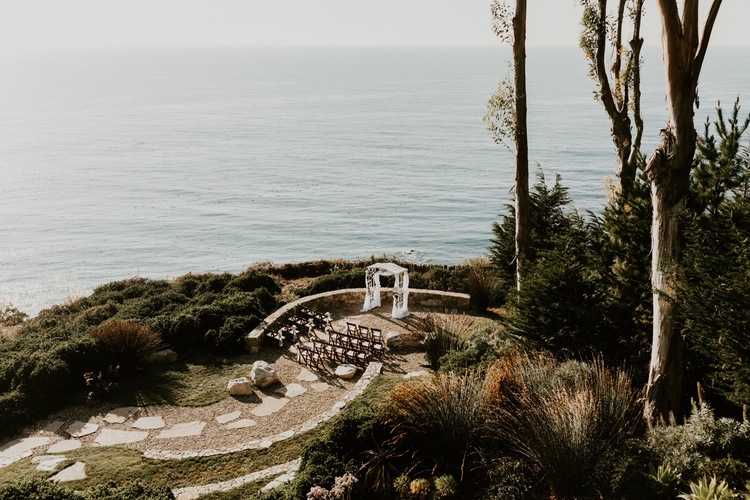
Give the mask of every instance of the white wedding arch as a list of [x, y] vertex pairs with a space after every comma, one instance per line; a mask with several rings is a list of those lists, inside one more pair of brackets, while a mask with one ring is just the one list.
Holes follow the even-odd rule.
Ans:
[[380, 288], [380, 276], [394, 276], [395, 282], [393, 288], [393, 306], [391, 314], [393, 318], [403, 318], [410, 315], [408, 308], [409, 278], [407, 269], [392, 263], [377, 263], [367, 267], [366, 274], [366, 292], [364, 305], [361, 312], [366, 312], [381, 305]]

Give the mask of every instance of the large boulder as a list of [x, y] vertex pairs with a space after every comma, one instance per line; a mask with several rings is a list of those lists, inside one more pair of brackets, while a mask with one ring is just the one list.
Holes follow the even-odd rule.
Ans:
[[357, 371], [357, 367], [351, 364], [342, 364], [337, 366], [335, 370], [335, 375], [343, 379], [351, 379], [356, 375]]
[[239, 396], [245, 396], [253, 394], [253, 383], [249, 379], [245, 377], [229, 380], [227, 387], [230, 395]]
[[177, 354], [174, 350], [170, 349], [164, 349], [152, 353], [142, 357], [139, 361], [143, 364], [168, 364], [176, 362], [178, 358]]
[[400, 345], [401, 341], [400, 334], [397, 332], [391, 331], [386, 333], [385, 339], [385, 344], [388, 348], [392, 348]]
[[257, 361], [253, 363], [250, 375], [252, 380], [258, 387], [265, 388], [279, 381], [279, 379], [276, 373], [266, 361]]

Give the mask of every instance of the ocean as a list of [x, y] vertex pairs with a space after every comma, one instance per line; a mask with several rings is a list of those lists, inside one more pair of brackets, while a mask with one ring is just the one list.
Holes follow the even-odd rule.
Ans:
[[[420, 262], [451, 264], [487, 254], [492, 224], [510, 201], [514, 175], [514, 155], [493, 142], [482, 121], [486, 101], [500, 79], [509, 73], [509, 50], [499, 48], [260, 48], [124, 50], [65, 52], [4, 61], [0, 77], [0, 300], [33, 315], [43, 308], [90, 292], [98, 285], [128, 277], [173, 278], [186, 273], [237, 271], [262, 260], [279, 263], [338, 258], [394, 257]], [[614, 155], [605, 113], [593, 97], [586, 61], [577, 49], [528, 48], [529, 137], [532, 172], [540, 164], [549, 182], [559, 173], [578, 210], [599, 212], [606, 201], [605, 180], [614, 175]], [[736, 96], [750, 96], [750, 55], [746, 50], [710, 48], [700, 87], [701, 107], [695, 121], [699, 131], [720, 98], [728, 110]], [[646, 153], [655, 146], [666, 119], [660, 50], [645, 52], [643, 95]]]

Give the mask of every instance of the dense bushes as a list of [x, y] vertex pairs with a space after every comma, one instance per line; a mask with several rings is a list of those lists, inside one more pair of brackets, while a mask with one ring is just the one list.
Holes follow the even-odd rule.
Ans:
[[89, 296], [42, 311], [36, 318], [24, 322], [16, 340], [0, 341], [0, 428], [3, 435], [9, 435], [31, 419], [37, 418], [61, 404], [74, 402], [84, 389], [84, 373], [107, 371], [110, 364], [120, 364], [125, 368], [132, 367], [140, 356], [167, 343], [179, 351], [198, 350], [202, 351], [241, 352], [241, 338], [277, 307], [275, 295], [281, 290], [273, 279], [265, 273], [252, 269], [238, 275], [226, 274], [187, 275], [172, 281], [136, 278], [110, 283], [99, 287]]
[[134, 500], [168, 500], [175, 498], [168, 487], [151, 485], [139, 480], [127, 482], [119, 486], [112, 482], [94, 487], [82, 492], [71, 490], [57, 483], [39, 479], [29, 479], [0, 487], [0, 500], [15, 500], [19, 499], [40, 500], [119, 500], [123, 499]]

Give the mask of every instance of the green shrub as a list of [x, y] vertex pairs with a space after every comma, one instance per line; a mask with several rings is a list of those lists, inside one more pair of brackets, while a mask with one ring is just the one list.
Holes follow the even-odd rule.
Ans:
[[684, 425], [671, 425], [661, 424], [654, 427], [649, 434], [649, 442], [659, 464], [670, 468], [680, 475], [683, 486], [688, 481], [697, 481], [704, 475], [715, 475], [722, 480], [727, 480], [732, 487], [741, 488], [750, 478], [750, 424], [746, 421], [741, 423], [729, 418], [716, 418], [710, 406], [705, 403], [701, 406], [695, 405]]
[[507, 285], [492, 273], [490, 269], [482, 268], [476, 268], [471, 270], [466, 279], [466, 288], [470, 296], [470, 305], [482, 314], [492, 305], [503, 297], [502, 288]]
[[281, 292], [281, 289], [274, 279], [266, 273], [256, 269], [251, 268], [242, 272], [235, 277], [228, 283], [227, 287], [236, 289], [243, 292], [251, 292], [261, 288], [265, 289], [272, 294], [276, 295]]
[[75, 492], [56, 483], [41, 479], [36, 478], [34, 479], [26, 479], [21, 481], [0, 486], [0, 500], [17, 500], [21, 499], [28, 500], [86, 500], [86, 497]]
[[169, 487], [153, 485], [141, 480], [134, 480], [118, 485], [112, 482], [94, 487], [86, 491], [85, 496], [86, 500], [119, 500], [123, 499], [132, 500], [172, 500], [175, 498]]
[[89, 308], [82, 311], [74, 320], [85, 327], [97, 326], [111, 318], [118, 312], [118, 304], [111, 301], [108, 301], [107, 303]]
[[131, 368], [135, 366], [140, 358], [158, 350], [164, 346], [161, 336], [146, 325], [119, 320], [114, 320], [105, 323], [91, 330], [91, 335], [100, 351], [112, 362], [120, 364], [124, 368]]
[[243, 337], [251, 331], [260, 323], [260, 319], [255, 316], [232, 316], [227, 319], [218, 332], [215, 330], [209, 330], [206, 335], [206, 342], [215, 350], [219, 351], [236, 352], [242, 348]]
[[437, 370], [440, 366], [440, 360], [443, 356], [452, 351], [460, 351], [464, 349], [465, 343], [462, 336], [469, 328], [473, 320], [469, 316], [455, 314], [440, 316], [432, 314], [427, 314], [418, 327], [417, 334], [422, 337], [422, 341], [425, 349], [425, 357], [433, 370]]
[[303, 296], [316, 294], [340, 289], [353, 288], [361, 288], [365, 287], [365, 269], [362, 268], [347, 270], [336, 270], [315, 280], [307, 286], [304, 290], [299, 293]]
[[0, 392], [0, 427], [3, 431], [2, 435], [11, 436], [23, 426], [27, 424], [30, 417], [30, 413], [26, 394], [17, 389], [10, 391], [4, 391]]
[[441, 370], [446, 371], [463, 371], [484, 366], [500, 358], [504, 352], [515, 347], [515, 342], [504, 331], [502, 326], [496, 322], [487, 322], [469, 330], [463, 337], [463, 349], [450, 351], [438, 359]]

